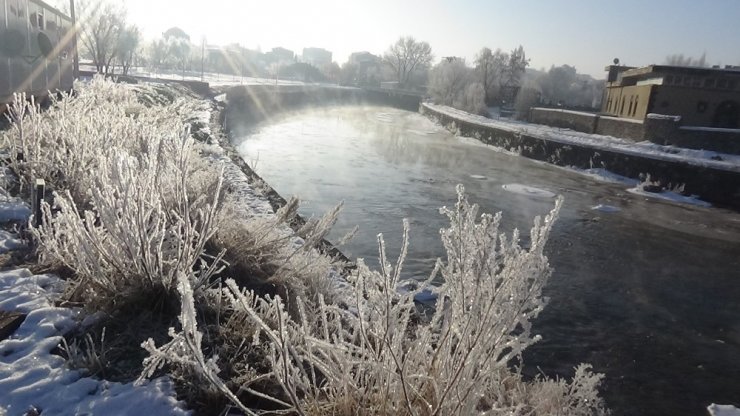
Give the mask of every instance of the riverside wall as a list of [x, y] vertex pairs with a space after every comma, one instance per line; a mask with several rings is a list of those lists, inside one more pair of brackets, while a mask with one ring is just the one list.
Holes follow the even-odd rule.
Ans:
[[225, 90], [227, 105], [221, 121], [223, 125], [232, 137], [239, 135], [245, 130], [249, 129], [257, 123], [267, 121], [288, 111], [293, 111], [308, 107], [318, 107], [339, 104], [372, 105], [384, 105], [417, 112], [421, 101], [421, 96], [399, 91], [380, 89], [366, 89], [328, 85], [246, 85], [230, 87]]
[[515, 151], [526, 157], [562, 166], [572, 166], [580, 168], [602, 167], [620, 175], [637, 178], [642, 174], [650, 174], [651, 180], [658, 181], [666, 187], [683, 185], [686, 193], [697, 195], [701, 198], [714, 204], [740, 210], [740, 171], [735, 171], [652, 158], [647, 155], [634, 155], [582, 145], [560, 143], [556, 141], [501, 129], [460, 119], [432, 109], [422, 104], [419, 111], [446, 126], [454, 125], [460, 135], [476, 138], [486, 144]]

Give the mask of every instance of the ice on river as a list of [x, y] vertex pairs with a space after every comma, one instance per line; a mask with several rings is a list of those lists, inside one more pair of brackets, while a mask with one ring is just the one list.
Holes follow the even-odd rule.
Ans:
[[621, 211], [621, 208], [610, 205], [603, 204], [599, 204], [590, 208], [592, 210], [607, 213], [615, 213]]
[[544, 189], [538, 188], [531, 186], [519, 184], [506, 184], [501, 186], [506, 191], [517, 194], [522, 195], [539, 198], [553, 198], [557, 195], [550, 191]]

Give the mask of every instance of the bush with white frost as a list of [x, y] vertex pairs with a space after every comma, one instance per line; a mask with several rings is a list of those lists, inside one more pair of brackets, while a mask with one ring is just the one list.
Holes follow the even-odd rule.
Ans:
[[[540, 338], [531, 333], [531, 322], [546, 305], [540, 293], [551, 272], [543, 249], [562, 201], [558, 200], [553, 211], [542, 222], [537, 218], [531, 233], [531, 247], [527, 250], [520, 247], [516, 230], [510, 238], [498, 231], [502, 215], [478, 215], [478, 206], [469, 204], [460, 186], [455, 209], [442, 208], [452, 224], [440, 232], [447, 254], [447, 261], [439, 261], [429, 278], [412, 290], [402, 290], [401, 272], [408, 244], [408, 223], [404, 224], [404, 238], [401, 253], [394, 265], [388, 261], [382, 236], [378, 240], [381, 266], [379, 271], [370, 270], [361, 260], [348, 278], [351, 287], [344, 304], [326, 301], [321, 295], [315, 301], [296, 297], [297, 313], [290, 313], [282, 296], [262, 297], [239, 287], [229, 278], [220, 297], [252, 325], [251, 343], [266, 346], [271, 379], [279, 384], [283, 393], [278, 396], [254, 390], [252, 385], [265, 377], [247, 366], [241, 389], [280, 406], [286, 411], [304, 415], [344, 414], [389, 415], [467, 415], [471, 414], [588, 415], [605, 413], [597, 388], [602, 376], [591, 373], [586, 365], [579, 366], [572, 382], [537, 379], [527, 382], [511, 367], [521, 363], [521, 352]], [[151, 340], [143, 345], [152, 355], [146, 362], [145, 377], [167, 363], [187, 366], [223, 391], [226, 385], [218, 377], [217, 358], [204, 359], [192, 303], [193, 296], [186, 280], [182, 280], [181, 332], [172, 331], [172, 340], [158, 349]], [[414, 297], [423, 291], [431, 291], [437, 298], [433, 314], [424, 317], [415, 307]], [[247, 414], [257, 414], [230, 392], [223, 392]]]
[[[35, 178], [44, 178], [54, 190], [52, 204], [43, 204], [43, 226], [31, 228], [43, 264], [71, 269], [70, 296], [85, 303], [88, 309], [146, 315], [145, 306], [171, 320], [177, 312], [157, 304], [179, 298], [179, 327], [165, 334], [161, 324], [146, 329], [160, 332], [142, 344], [147, 354], [140, 379], [168, 372], [189, 392], [220, 395], [247, 414], [259, 414], [270, 409], [275, 413], [307, 415], [590, 415], [606, 413], [597, 390], [601, 377], [582, 364], [571, 381], [521, 377], [522, 352], [540, 338], [532, 332], [532, 322], [547, 304], [541, 293], [551, 272], [543, 250], [562, 200], [543, 221], [535, 220], [529, 249], [521, 248], [516, 230], [510, 237], [500, 232], [501, 215], [478, 214], [478, 206], [469, 204], [460, 186], [456, 206], [440, 210], [451, 222], [440, 233], [446, 252], [427, 280], [410, 285], [401, 279], [410, 229], [405, 221], [402, 249], [395, 263], [388, 260], [382, 235], [378, 239], [380, 270], [371, 270], [362, 260], [344, 276], [343, 285], [328, 279], [337, 270], [335, 261], [315, 249], [336, 220], [339, 207], [318, 220], [310, 220], [293, 235], [286, 225], [294, 221], [298, 201], [291, 201], [273, 217], [248, 217], [231, 195], [221, 191], [222, 174], [217, 164], [200, 156], [185, 124], [197, 106], [192, 100], [168, 98], [146, 86], [140, 91], [97, 79], [57, 101], [44, 112], [18, 98], [11, 109], [12, 126], [2, 137], [11, 155], [23, 152], [23, 160], [12, 158], [12, 167], [19, 173], [25, 190]], [[419, 310], [413, 299], [423, 291], [437, 296], [433, 310]], [[461, 103], [477, 107], [478, 86], [469, 84]], [[106, 344], [124, 336], [106, 330]], [[77, 342], [76, 356], [88, 355]], [[119, 308], [132, 301], [136, 308]]]

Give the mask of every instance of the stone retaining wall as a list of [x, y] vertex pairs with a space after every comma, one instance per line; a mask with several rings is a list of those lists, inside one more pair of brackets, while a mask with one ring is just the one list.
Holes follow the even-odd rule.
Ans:
[[522, 156], [551, 163], [560, 166], [572, 166], [585, 169], [595, 166], [602, 167], [617, 174], [636, 179], [642, 174], [650, 174], [652, 180], [657, 181], [666, 186], [677, 186], [683, 184], [685, 192], [696, 195], [705, 200], [718, 205], [740, 209], [740, 173], [711, 167], [705, 167], [651, 158], [647, 156], [638, 156], [626, 154], [611, 150], [596, 149], [585, 145], [566, 144], [521, 133], [508, 131], [459, 119], [427, 107], [422, 104], [420, 110], [425, 115], [436, 120], [446, 127], [453, 124], [460, 135], [477, 138], [484, 143], [505, 149], [518, 151]]

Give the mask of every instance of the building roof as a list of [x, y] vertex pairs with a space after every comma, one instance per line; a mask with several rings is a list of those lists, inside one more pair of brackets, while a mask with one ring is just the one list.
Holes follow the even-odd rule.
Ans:
[[62, 18], [71, 22], [71, 17], [70, 17], [65, 13], [56, 8], [41, 0], [28, 0], [32, 3], [34, 3], [42, 7], [47, 10], [49, 10], [58, 15]]
[[717, 75], [740, 76], [740, 67], [736, 67], [728, 66], [724, 68], [714, 67], [709, 68], [705, 67], [675, 66], [667, 65], [651, 65], [643, 67], [630, 69], [621, 73], [621, 78], [634, 77], [643, 77], [647, 75], [652, 75], [658, 73], [688, 74], [689, 75]]

